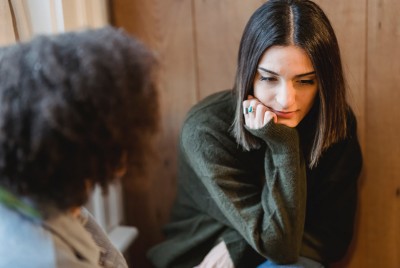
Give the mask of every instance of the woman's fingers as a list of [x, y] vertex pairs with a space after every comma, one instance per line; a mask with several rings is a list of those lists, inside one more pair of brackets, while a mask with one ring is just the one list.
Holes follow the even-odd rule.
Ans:
[[275, 124], [276, 122], [277, 124], [277, 118], [276, 114], [272, 112], [267, 110], [266, 112], [265, 110], [264, 116], [263, 125], [267, 124], [270, 120], [273, 120]]
[[245, 123], [248, 127], [253, 128], [255, 128], [255, 123], [257, 116], [257, 108], [260, 104], [259, 103], [256, 99], [252, 98], [252, 99], [245, 100], [243, 103], [244, 115], [245, 119]]
[[267, 107], [261, 104], [259, 104], [258, 106], [257, 104], [256, 115], [253, 122], [253, 128], [257, 129], [262, 127], [266, 124], [264, 122], [265, 114], [267, 111]]
[[271, 120], [275, 120], [274, 121], [276, 124], [277, 120], [276, 114], [273, 113], [264, 105], [257, 99], [250, 95], [249, 95], [247, 100], [243, 101], [243, 112], [246, 126], [252, 129], [257, 129], [262, 127], [266, 124]]

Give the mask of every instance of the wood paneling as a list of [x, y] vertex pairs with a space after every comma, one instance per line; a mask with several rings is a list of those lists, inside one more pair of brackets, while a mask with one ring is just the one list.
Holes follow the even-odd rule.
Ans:
[[[108, 7], [107, 0], [87, 0], [83, 1], [79, 0], [63, 0], [61, 3], [63, 12], [64, 24], [64, 28], [66, 31], [71, 30], [82, 29], [90, 27], [101, 27], [109, 23], [108, 13], [107, 11]], [[56, 12], [53, 13], [56, 14]]]
[[18, 34], [18, 41], [25, 41], [29, 40], [32, 36], [32, 26], [30, 22], [31, 20], [27, 4], [25, 1], [21, 0], [11, 0], [10, 2], [13, 13], [14, 13], [16, 30]]
[[258, 0], [245, 1], [237, 0], [221, 0], [217, 1], [211, 0], [205, 0], [201, 1], [193, 1], [195, 10], [194, 15], [195, 23], [194, 27], [196, 51], [196, 61], [198, 80], [199, 100], [215, 92], [232, 88], [237, 64], [237, 57], [240, 41], [244, 27], [254, 10], [260, 6], [264, 1]]
[[365, 156], [366, 178], [362, 188], [362, 201], [360, 233], [359, 237], [360, 253], [363, 257], [362, 267], [400, 267], [400, 173], [400, 145], [399, 140], [400, 124], [398, 120], [400, 93], [399, 87], [400, 83], [400, 53], [399, 49], [400, 43], [400, 2], [393, 0], [368, 1], [368, 37], [367, 50], [368, 60], [366, 81], [366, 111], [367, 115], [366, 128], [366, 152]]
[[[159, 230], [166, 221], [175, 192], [176, 166], [176, 149], [179, 132], [186, 112], [193, 104], [211, 93], [232, 87], [236, 67], [237, 51], [244, 26], [253, 11], [264, 1], [256, 0], [247, 1], [233, 0], [151, 0], [147, 1], [131, 0], [113, 0], [112, 6], [114, 22], [140, 38], [157, 52], [160, 62], [160, 80], [161, 129], [156, 145], [157, 155], [148, 177], [133, 180], [126, 185], [129, 221], [139, 227], [141, 240], [137, 241], [139, 252], [135, 252], [137, 267], [148, 267], [146, 262], [142, 260], [144, 251], [162, 238]], [[400, 3], [396, 0], [379, 0], [375, 1], [359, 0], [342, 1], [316, 0], [328, 15], [336, 32], [341, 49], [344, 67], [350, 90], [348, 97], [358, 119], [360, 140], [364, 156], [364, 167], [360, 182], [360, 203], [357, 217], [356, 234], [347, 259], [335, 265], [335, 267], [394, 267], [400, 267], [399, 253], [400, 247], [400, 146], [397, 138], [400, 126], [396, 119], [400, 109], [396, 102], [400, 97], [400, 65], [399, 61], [400, 31]]]
[[1, 20], [0, 29], [0, 45], [6, 45], [14, 43], [16, 40], [16, 38], [13, 25], [13, 19], [11, 15], [10, 9], [9, 2], [5, 0], [1, 0], [0, 3], [0, 16]]
[[137, 1], [114, 0], [111, 7], [113, 11], [112, 18], [114, 24], [124, 28], [129, 32], [133, 34], [143, 41], [154, 50], [158, 58], [160, 67], [159, 80], [160, 132], [155, 143], [155, 151], [154, 158], [150, 163], [148, 176], [144, 178], [137, 178], [132, 173], [132, 178], [125, 186], [127, 222], [139, 227], [139, 237], [133, 248], [133, 262], [136, 267], [150, 267], [144, 256], [147, 249], [162, 239], [161, 228], [167, 221], [171, 205], [175, 196], [177, 159], [177, 142], [181, 126], [188, 109], [197, 102], [197, 90], [195, 64], [195, 53], [193, 23], [193, 10], [192, 1], [178, 0], [159, 0]]

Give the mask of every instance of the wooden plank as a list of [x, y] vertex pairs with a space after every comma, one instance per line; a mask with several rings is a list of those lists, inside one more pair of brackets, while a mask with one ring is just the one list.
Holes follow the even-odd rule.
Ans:
[[124, 187], [126, 199], [126, 209], [127, 223], [138, 227], [139, 231], [138, 240], [133, 244], [132, 257], [134, 267], [151, 267], [145, 257], [145, 253], [149, 248], [162, 239], [161, 228], [167, 221], [172, 203], [175, 197], [176, 187], [177, 153], [177, 142], [182, 123], [189, 108], [197, 102], [196, 93], [196, 75], [195, 68], [192, 7], [192, 1], [168, 0], [151, 0], [147, 1], [115, 0], [110, 3], [112, 12], [111, 16], [113, 25], [125, 28], [129, 32], [136, 36], [154, 50], [159, 60], [160, 66], [159, 80], [160, 132], [155, 142], [155, 152], [149, 160], [148, 174], [144, 177], [136, 177], [125, 183]]
[[248, 1], [234, 0], [221, 0], [219, 1], [207, 0], [201, 1], [193, 1], [194, 5], [195, 36], [196, 46], [196, 56], [198, 83], [198, 98], [201, 99], [210, 94], [219, 91], [232, 88], [234, 81], [237, 64], [237, 57], [239, 45], [243, 30], [252, 13], [265, 1], [255, 0]]
[[14, 13], [16, 26], [17, 28], [18, 36], [18, 40], [21, 41], [25, 41], [29, 40], [32, 36], [32, 28], [30, 15], [28, 9], [27, 3], [25, 1], [21, 0], [11, 0], [12, 9]]
[[11, 10], [9, 4], [9, 2], [5, 0], [1, 0], [0, 3], [0, 16], [1, 20], [0, 27], [0, 45], [8, 45], [14, 43], [16, 40], [16, 38], [14, 30], [13, 22]]
[[87, 3], [89, 2], [85, 2], [76, 0], [62, 0], [62, 6], [64, 22], [64, 29], [65, 31], [69, 31], [86, 28], [88, 25], [88, 16], [87, 12], [88, 8]]
[[62, 0], [62, 5], [65, 31], [89, 28], [95, 28], [102, 27], [109, 24], [108, 5], [106, 0], [88, 0], [84, 1], [76, 0]]
[[365, 244], [364, 263], [363, 267], [400, 267], [399, 253], [400, 249], [400, 197], [399, 193], [400, 183], [400, 144], [398, 140], [400, 129], [397, 118], [400, 111], [398, 103], [400, 96], [399, 86], [400, 82], [400, 61], [399, 63], [400, 53], [398, 49], [400, 45], [400, 2], [396, 0], [382, 0], [378, 1], [368, 1], [368, 58], [366, 106], [367, 110], [366, 133], [367, 144], [366, 149], [366, 164], [367, 168], [366, 179], [363, 186], [364, 210], [362, 215], [364, 228], [362, 240]]

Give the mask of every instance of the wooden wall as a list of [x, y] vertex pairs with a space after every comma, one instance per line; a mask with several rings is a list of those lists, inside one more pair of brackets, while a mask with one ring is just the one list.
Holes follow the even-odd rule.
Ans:
[[0, 1], [0, 16], [1, 20], [0, 29], [0, 46], [12, 44], [16, 41], [16, 36], [13, 25], [14, 24], [9, 3], [8, 1]]
[[[138, 37], [155, 50], [159, 58], [161, 71], [159, 81], [161, 113], [161, 129], [155, 145], [156, 152], [147, 178], [136, 178], [125, 185], [128, 222], [139, 227], [140, 236], [133, 249], [132, 254], [137, 267], [150, 267], [144, 256], [146, 249], [162, 239], [161, 226], [166, 223], [175, 192], [177, 142], [180, 128], [186, 113], [191, 106], [208, 94], [232, 87], [236, 64], [236, 57], [240, 39], [244, 26], [252, 12], [264, 1], [218, 0], [115, 0], [111, 1], [112, 21]], [[360, 138], [364, 156], [364, 168], [360, 183], [360, 203], [357, 218], [356, 235], [347, 259], [335, 266], [340, 267], [400, 267], [400, 148], [398, 140], [400, 125], [397, 119], [400, 112], [400, 64], [400, 2], [396, 0], [353, 0], [343, 1], [315, 0], [326, 12], [336, 31], [341, 48], [347, 79], [351, 89], [348, 96], [358, 118]]]

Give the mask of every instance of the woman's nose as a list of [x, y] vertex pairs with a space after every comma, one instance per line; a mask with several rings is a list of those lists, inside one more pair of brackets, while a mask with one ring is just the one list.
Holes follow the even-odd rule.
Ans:
[[276, 95], [276, 99], [277, 103], [281, 106], [282, 109], [287, 109], [291, 107], [295, 102], [295, 93], [296, 95], [295, 89], [293, 86], [292, 82], [284, 82], [281, 87], [280, 86]]

